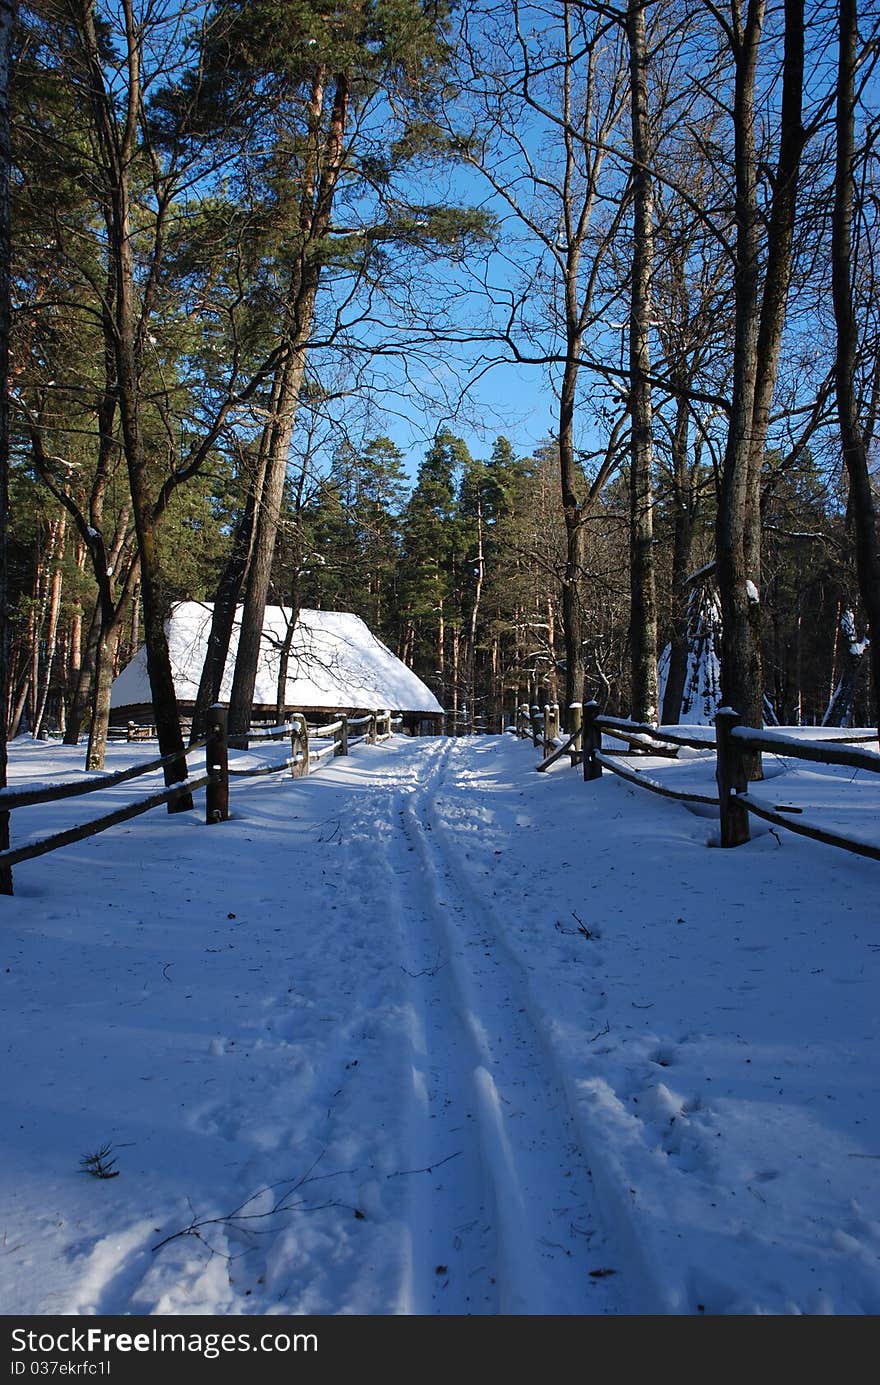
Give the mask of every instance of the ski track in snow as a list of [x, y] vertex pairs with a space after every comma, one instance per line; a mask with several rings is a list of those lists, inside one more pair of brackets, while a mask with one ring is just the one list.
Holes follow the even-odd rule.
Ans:
[[391, 789], [392, 809], [402, 830], [385, 838], [388, 898], [405, 939], [406, 965], [412, 988], [412, 1045], [411, 1144], [414, 1168], [427, 1171], [411, 1175], [412, 1278], [404, 1290], [403, 1311], [414, 1313], [584, 1314], [622, 1312], [619, 1279], [590, 1276], [590, 1267], [608, 1267], [609, 1254], [595, 1209], [589, 1170], [578, 1141], [562, 1081], [550, 1062], [532, 1013], [523, 975], [504, 945], [491, 910], [466, 879], [435, 807], [456, 762], [456, 744], [447, 740], [423, 755], [418, 783]]

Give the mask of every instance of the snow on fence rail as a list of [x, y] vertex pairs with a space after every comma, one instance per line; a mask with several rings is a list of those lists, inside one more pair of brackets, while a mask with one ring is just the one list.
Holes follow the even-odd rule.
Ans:
[[[102, 791], [167, 767], [202, 749], [206, 750], [204, 774], [189, 776], [155, 793], [89, 821], [21, 846], [0, 851], [0, 871], [12, 894], [12, 866], [95, 835], [165, 803], [169, 805], [199, 789], [206, 788], [205, 814], [208, 825], [229, 818], [229, 777], [252, 777], [290, 768], [293, 778], [307, 775], [312, 767], [331, 755], [347, 755], [351, 746], [363, 741], [372, 744], [388, 739], [403, 720], [385, 712], [370, 713], [360, 718], [342, 717], [327, 726], [310, 727], [304, 714], [294, 713], [288, 723], [265, 730], [251, 729], [243, 740], [271, 741], [291, 737], [291, 755], [279, 764], [229, 769], [228, 757], [227, 709], [218, 704], [210, 709], [208, 734], [180, 751], [109, 774], [92, 774], [74, 783], [45, 783], [22, 788], [0, 788], [0, 813]], [[312, 747], [313, 741], [327, 741], [319, 750]]]
[[[544, 758], [536, 769], [543, 772], [567, 753], [573, 765], [582, 763], [585, 782], [599, 778], [604, 768], [640, 787], [676, 800], [718, 807], [722, 847], [741, 845], [750, 839], [749, 813], [796, 833], [880, 861], [880, 845], [802, 819], [802, 808], [764, 805], [749, 790], [745, 758], [748, 753], [770, 752], [797, 759], [880, 773], [880, 753], [858, 748], [856, 741], [875, 741], [875, 735], [843, 735], [820, 740], [795, 740], [775, 732], [743, 726], [734, 710], [722, 709], [715, 718], [715, 736], [700, 737], [675, 729], [663, 729], [621, 718], [601, 716], [595, 701], [570, 707], [571, 735], [560, 741], [558, 706], [518, 708], [515, 733], [544, 747]], [[676, 756], [681, 746], [715, 752], [717, 796], [675, 789], [619, 762], [622, 755]], [[630, 751], [610, 754], [602, 750], [602, 734], [628, 744]]]

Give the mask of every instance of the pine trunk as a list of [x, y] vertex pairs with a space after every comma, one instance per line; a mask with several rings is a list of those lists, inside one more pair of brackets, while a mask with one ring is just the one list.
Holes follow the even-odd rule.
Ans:
[[631, 584], [630, 627], [632, 717], [639, 722], [657, 721], [657, 620], [654, 564], [652, 406], [650, 375], [650, 331], [653, 261], [653, 196], [648, 101], [645, 11], [643, 0], [628, 0], [627, 22], [630, 62], [631, 118], [633, 155], [632, 188], [634, 209], [632, 282], [629, 333], [631, 442], [630, 495], [630, 550]]
[[867, 450], [859, 421], [859, 408], [856, 393], [856, 363], [858, 352], [858, 333], [852, 293], [853, 270], [852, 224], [855, 208], [854, 149], [855, 101], [855, 77], [857, 62], [858, 22], [857, 0], [840, 0], [840, 23], [836, 123], [837, 140], [832, 238], [832, 287], [837, 335], [835, 382], [842, 451], [849, 478], [850, 496], [849, 511], [854, 532], [856, 565], [860, 593], [868, 625], [875, 717], [880, 733], [880, 545], [877, 510], [871, 480]]
[[[0, 787], [5, 786], [7, 775], [7, 737], [6, 714], [9, 685], [9, 634], [8, 539], [7, 535], [9, 439], [8, 348], [11, 319], [11, 264], [9, 210], [10, 151], [8, 94], [10, 70], [10, 42], [15, 13], [14, 0], [0, 0]], [[9, 813], [0, 812], [0, 851], [9, 847]], [[11, 894], [13, 889], [11, 868], [4, 866], [0, 868], [0, 893]]]
[[[246, 737], [251, 719], [263, 629], [277, 535], [280, 521], [290, 447], [305, 364], [305, 344], [290, 352], [281, 366], [274, 415], [268, 426], [269, 434], [266, 449], [266, 469], [259, 510], [255, 520], [254, 539], [242, 611], [238, 647], [230, 699], [229, 732], [240, 745]], [[314, 300], [312, 296], [307, 319], [309, 327]]]

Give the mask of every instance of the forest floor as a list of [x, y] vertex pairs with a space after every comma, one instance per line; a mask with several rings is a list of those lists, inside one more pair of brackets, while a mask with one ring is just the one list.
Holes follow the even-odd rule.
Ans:
[[[566, 760], [539, 776], [533, 746], [506, 736], [362, 744], [310, 777], [232, 781], [232, 819], [206, 828], [198, 811], [170, 816], [161, 810], [15, 869], [16, 897], [3, 900], [3, 1153], [0, 1162], [0, 1303], [4, 1314], [875, 1314], [880, 1312], [880, 1108], [875, 1097], [880, 1037], [878, 863], [757, 825], [752, 843], [730, 852], [712, 849], [713, 819], [605, 776], [588, 786]], [[853, 821], [880, 842], [880, 784], [768, 756], [767, 802], [820, 804], [822, 821]], [[154, 790], [152, 778], [13, 816], [16, 844]], [[11, 748], [11, 783], [80, 776], [83, 751], [20, 739]], [[686, 752], [650, 772], [712, 790], [713, 757]], [[155, 754], [155, 746], [113, 746], [108, 769]]]

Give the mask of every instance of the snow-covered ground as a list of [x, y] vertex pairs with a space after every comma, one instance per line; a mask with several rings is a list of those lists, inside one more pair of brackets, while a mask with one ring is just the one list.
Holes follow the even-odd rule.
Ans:
[[[880, 1110], [878, 1106], [878, 864], [756, 824], [754, 841], [734, 851], [711, 850], [712, 818], [605, 776], [590, 786], [565, 762], [538, 776], [535, 749], [508, 736], [363, 745], [305, 781], [279, 776], [232, 783], [233, 820], [205, 828], [199, 815], [157, 812], [15, 869], [16, 897], [3, 899], [3, 1153], [0, 1168], [0, 1303], [5, 1314], [875, 1314], [880, 1312]], [[768, 758], [767, 801], [823, 805], [815, 817], [858, 818], [862, 835], [879, 832], [880, 783]], [[157, 786], [154, 778], [13, 815], [15, 843], [96, 814]], [[10, 782], [80, 776], [83, 752], [16, 741]], [[711, 789], [712, 760], [685, 754], [650, 771]], [[155, 746], [114, 746], [109, 769], [155, 753]], [[113, 1177], [89, 1176], [99, 1161]]]

